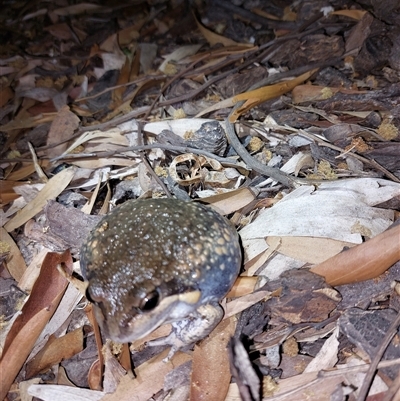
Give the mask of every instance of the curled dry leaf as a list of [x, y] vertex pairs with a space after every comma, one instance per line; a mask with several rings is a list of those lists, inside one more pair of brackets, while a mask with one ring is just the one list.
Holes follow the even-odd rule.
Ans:
[[[174, 159], [171, 163], [169, 170], [172, 179], [180, 185], [187, 186], [202, 182], [206, 183], [204, 184], [225, 186], [229, 184], [230, 180], [226, 178], [225, 174], [221, 173], [217, 175], [216, 171], [220, 171], [224, 169], [219, 162], [210, 158], [203, 156], [197, 156], [193, 154], [183, 154], [174, 158]], [[192, 162], [194, 163], [190, 168], [189, 172], [184, 179], [180, 178], [177, 168], [178, 165], [185, 162]], [[214, 171], [209, 171], [204, 168], [209, 165]]]

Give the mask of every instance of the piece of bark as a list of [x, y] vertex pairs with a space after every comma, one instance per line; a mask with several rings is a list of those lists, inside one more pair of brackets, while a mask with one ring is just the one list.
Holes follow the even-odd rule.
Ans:
[[[397, 314], [394, 310], [390, 309], [366, 311], [356, 308], [350, 308], [343, 313], [339, 320], [340, 329], [349, 339], [355, 345], [369, 355], [371, 359], [375, 356], [386, 333]], [[400, 349], [396, 344], [398, 340], [396, 338], [392, 340], [384, 354], [383, 360], [392, 360], [400, 357]], [[383, 373], [393, 380], [398, 375], [399, 369], [398, 365], [382, 369]]]
[[57, 202], [53, 201], [49, 201], [45, 207], [44, 211], [46, 218], [45, 231], [43, 225], [32, 220], [26, 224], [25, 233], [27, 237], [39, 242], [53, 250], [59, 252], [67, 249], [71, 249], [72, 254], [76, 254], [79, 250], [84, 240], [95, 225], [101, 218], [101, 216], [94, 216], [88, 215], [75, 208], [68, 208]]

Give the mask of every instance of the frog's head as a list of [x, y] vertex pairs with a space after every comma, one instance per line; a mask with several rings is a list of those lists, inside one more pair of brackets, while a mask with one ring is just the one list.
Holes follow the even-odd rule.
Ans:
[[108, 286], [103, 282], [98, 284], [94, 279], [87, 288], [87, 297], [92, 303], [96, 319], [105, 335], [114, 341], [122, 343], [129, 342], [145, 337], [163, 324], [183, 319], [196, 309], [201, 297], [201, 291], [188, 288], [176, 292], [174, 283], [162, 283], [156, 286], [150, 281], [141, 282], [140, 288], [133, 287], [128, 290], [116, 289], [112, 284]]

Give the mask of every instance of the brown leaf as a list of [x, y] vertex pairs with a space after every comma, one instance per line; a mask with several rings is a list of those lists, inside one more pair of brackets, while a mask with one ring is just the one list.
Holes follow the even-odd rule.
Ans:
[[367, 12], [363, 10], [357, 9], [347, 10], [349, 9], [344, 9], [340, 10], [334, 11], [333, 10], [332, 15], [340, 15], [349, 17], [360, 21]]
[[370, 13], [365, 12], [359, 22], [352, 28], [346, 41], [346, 54], [357, 54], [361, 48], [363, 44], [370, 34], [371, 32], [371, 25], [374, 19]]
[[53, 13], [59, 16], [71, 16], [80, 14], [85, 13], [90, 15], [92, 13], [105, 13], [110, 12], [109, 8], [94, 4], [86, 2], [82, 3], [69, 6], [55, 9]]
[[251, 293], [240, 297], [226, 304], [225, 317], [226, 319], [239, 313], [260, 301], [269, 299], [274, 295], [270, 293], [272, 292], [261, 290], [256, 291], [258, 292]]
[[361, 244], [356, 246], [349, 250], [344, 251], [337, 255], [311, 268], [311, 271], [325, 277], [327, 283], [333, 286], [352, 283], [375, 278], [384, 272], [395, 263], [400, 260], [400, 224]]
[[55, 114], [52, 114], [44, 116], [40, 115], [33, 117], [29, 117], [23, 116], [25, 117], [16, 118], [12, 120], [8, 123], [0, 126], [1, 131], [9, 132], [14, 130], [21, 129], [32, 128], [44, 123], [53, 121]]
[[309, 78], [319, 69], [313, 69], [291, 80], [282, 82], [275, 84], [262, 87], [258, 89], [242, 93], [233, 97], [234, 104], [240, 101], [245, 101], [244, 104], [232, 112], [229, 118], [230, 123], [234, 123], [239, 117], [239, 116], [256, 106], [268, 100], [279, 97], [295, 88], [295, 87]]
[[47, 31], [56, 38], [59, 39], [67, 41], [68, 40], [72, 38], [72, 35], [71, 30], [67, 23], [61, 23], [59, 24], [54, 24], [44, 28], [45, 31]]
[[63, 359], [68, 359], [72, 357], [83, 350], [83, 327], [81, 327], [64, 335], [64, 336], [57, 338], [53, 335], [50, 336], [48, 341], [44, 347], [30, 360], [26, 367], [26, 379], [30, 378], [49, 369], [54, 365], [60, 363]]
[[58, 156], [67, 148], [67, 144], [66, 140], [70, 139], [74, 132], [78, 127], [80, 122], [79, 118], [75, 114], [71, 112], [68, 106], [64, 106], [57, 114], [52, 123], [49, 132], [47, 140], [47, 146], [52, 145], [58, 143], [64, 142], [62, 144], [47, 150], [47, 156], [50, 158]]
[[209, 43], [212, 46], [218, 44], [218, 43], [223, 45], [224, 46], [229, 46], [238, 45], [238, 43], [232, 40], [221, 35], [219, 35], [211, 31], [205, 27], [199, 22], [194, 14], [193, 15], [194, 17], [198, 28], [202, 34]]
[[63, 254], [48, 253], [41, 268], [41, 273], [38, 279], [35, 283], [29, 298], [23, 307], [20, 314], [14, 322], [6, 338], [0, 365], [0, 399], [3, 400], [9, 391], [10, 387], [32, 349], [37, 339], [56, 309], [69, 282], [60, 275], [56, 268], [58, 264], [65, 263], [72, 272], [72, 259], [68, 251]]
[[124, 86], [125, 84], [129, 82], [131, 67], [131, 63], [128, 57], [126, 57], [125, 62], [122, 68], [118, 77], [116, 88], [113, 90], [112, 95], [113, 103], [113, 107], [116, 107], [122, 104], [123, 100], [123, 96], [126, 90], [126, 86]]
[[230, 318], [222, 321], [210, 335], [198, 345], [195, 346], [193, 358], [190, 401], [196, 401], [205, 400], [224, 401], [228, 390], [231, 377], [229, 365], [229, 358], [227, 350], [227, 346], [230, 338], [234, 333], [236, 325], [234, 319]]
[[8, 86], [4, 87], [1, 87], [0, 90], [0, 107], [4, 107], [8, 102], [9, 100], [13, 98], [14, 94], [14, 93], [10, 87]]

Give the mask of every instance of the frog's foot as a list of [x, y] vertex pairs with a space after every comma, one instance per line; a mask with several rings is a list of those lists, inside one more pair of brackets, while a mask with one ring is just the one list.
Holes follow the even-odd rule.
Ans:
[[223, 310], [221, 306], [217, 304], [208, 304], [200, 306], [195, 312], [189, 315], [186, 319], [172, 323], [172, 331], [168, 336], [147, 342], [147, 345], [152, 346], [171, 345], [171, 349], [164, 361], [164, 362], [168, 362], [178, 350], [191, 347], [198, 341], [207, 336], [216, 326], [221, 320], [223, 316]]

